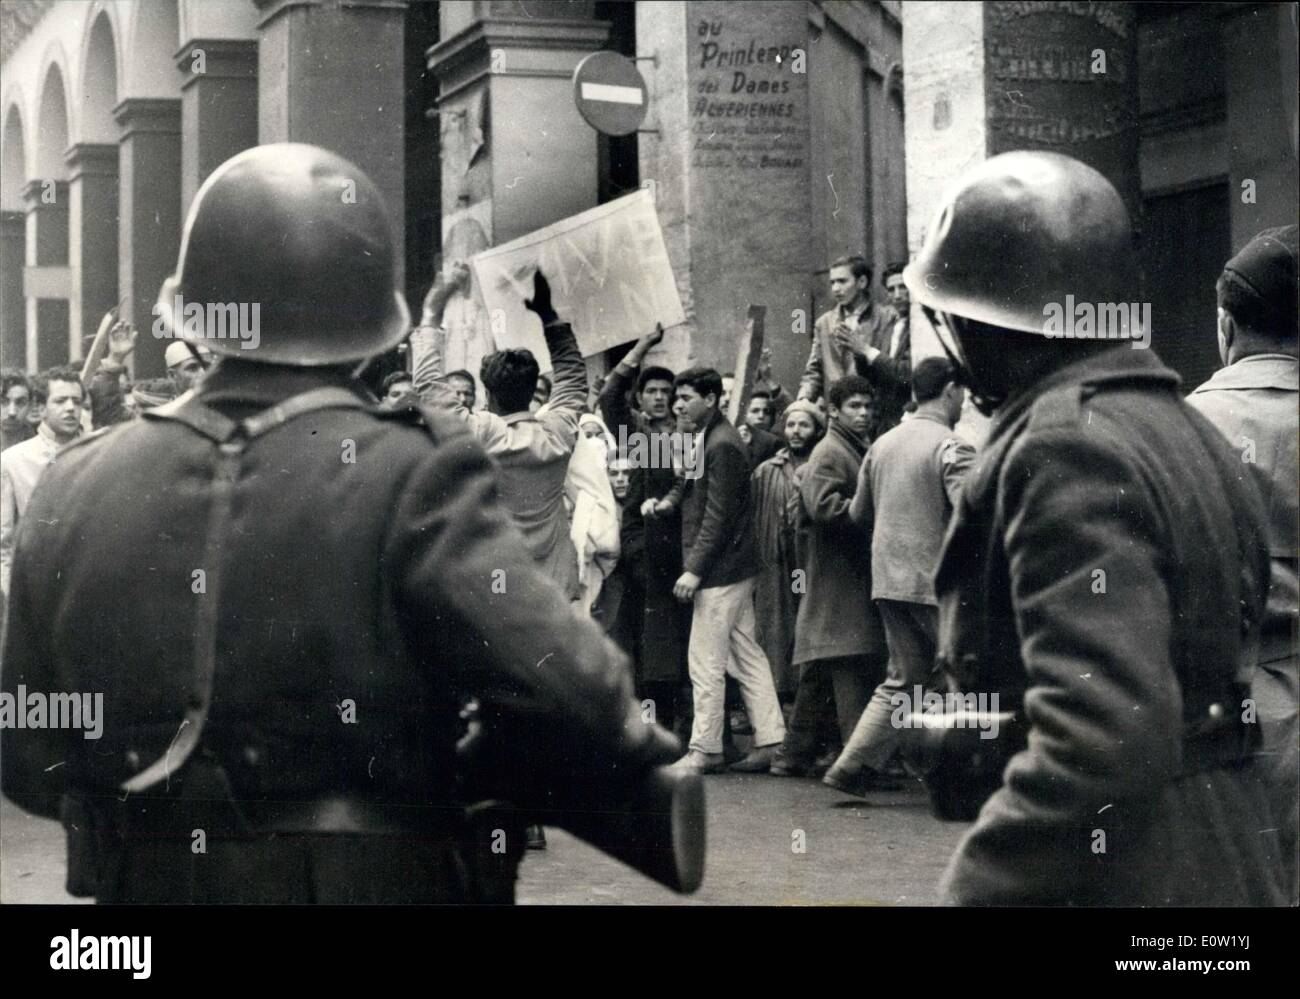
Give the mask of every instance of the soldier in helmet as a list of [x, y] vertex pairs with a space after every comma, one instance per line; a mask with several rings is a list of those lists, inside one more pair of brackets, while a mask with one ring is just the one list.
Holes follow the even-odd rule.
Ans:
[[[409, 316], [394, 288], [392, 239], [378, 190], [356, 166], [314, 146], [287, 144], [253, 148], [222, 164], [199, 190], [186, 224], [177, 272], [163, 287], [158, 307], [171, 334], [193, 342], [204, 330], [178, 315], [176, 302], [260, 306], [258, 336], [207, 340], [218, 361], [191, 393], [66, 451], [35, 495], [18, 539], [3, 664], [4, 692], [103, 692], [100, 739], [81, 732], [6, 728], [3, 734], [3, 793], [33, 813], [64, 816], [70, 844], [69, 888], [107, 902], [434, 902], [511, 899], [514, 878], [476, 880], [488, 843], [468, 845], [454, 764], [461, 704], [473, 696], [485, 721], [509, 725], [512, 739], [494, 750], [499, 773], [548, 801], [676, 758], [673, 737], [641, 718], [625, 659], [537, 568], [501, 505], [488, 457], [457, 420], [409, 408], [383, 410], [352, 375], [361, 360], [392, 348], [408, 334]], [[516, 861], [524, 846], [513, 828], [503, 846]]]
[[1101, 174], [1074, 159], [1046, 152], [1014, 152], [992, 158], [962, 177], [946, 194], [918, 257], [904, 277], [984, 413], [994, 414], [986, 446], [965, 482], [935, 578], [940, 610], [939, 660], [952, 688], [943, 715], [931, 714], [920, 745], [939, 752], [920, 755], [940, 814], [976, 820], [950, 862], [941, 886], [946, 901], [958, 904], [1190, 905], [1277, 904], [1276, 849], [1260, 787], [1245, 764], [1259, 735], [1244, 706], [1268, 581], [1261, 499], [1239, 475], [1240, 461], [1208, 422], [1179, 399], [1178, 378], [1144, 345], [1150, 332], [1136, 327], [1063, 337], [1047, 322], [1070, 302], [1095, 308], [1137, 297], [1132, 231], [1121, 198]]

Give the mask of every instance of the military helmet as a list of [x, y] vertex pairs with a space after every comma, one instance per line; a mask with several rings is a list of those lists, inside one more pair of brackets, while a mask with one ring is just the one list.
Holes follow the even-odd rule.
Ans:
[[1131, 222], [1120, 195], [1102, 174], [1078, 160], [1051, 152], [1017, 151], [994, 156], [958, 179], [944, 195], [919, 255], [903, 272], [913, 300], [931, 309], [1007, 329], [1043, 334], [1049, 306], [1065, 309], [1068, 294], [1079, 303], [1118, 303], [1128, 301], [1137, 289]]
[[256, 361], [304, 366], [333, 365], [361, 360], [396, 346], [409, 333], [410, 315], [395, 287], [393, 235], [379, 191], [362, 170], [332, 152], [306, 144], [287, 143], [255, 146], [220, 165], [198, 190], [185, 225], [176, 273], [164, 282], [156, 308], [168, 335], [203, 344], [215, 353]]

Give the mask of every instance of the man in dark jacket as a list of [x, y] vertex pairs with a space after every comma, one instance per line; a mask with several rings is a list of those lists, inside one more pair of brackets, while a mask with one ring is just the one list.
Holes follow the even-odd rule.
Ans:
[[[537, 567], [499, 499], [491, 461], [459, 420], [432, 412], [381, 410], [351, 373], [361, 359], [391, 349], [407, 335], [410, 320], [393, 284], [391, 231], [376, 188], [356, 166], [313, 146], [282, 144], [250, 148], [216, 169], [191, 210], [178, 271], [159, 296], [169, 331], [181, 332], [171, 301], [259, 301], [266, 328], [255, 351], [213, 339], [220, 361], [193, 394], [73, 446], [47, 472], [20, 530], [0, 683], [5, 693], [103, 691], [101, 739], [70, 730], [4, 728], [2, 791], [25, 810], [64, 817], [69, 837], [69, 889], [114, 902], [456, 902], [513, 898], [513, 872], [492, 869], [495, 845], [517, 861], [521, 836], [477, 838], [457, 776], [458, 709], [472, 696], [489, 731], [507, 727], [509, 738], [492, 740], [490, 791], [525, 806], [559, 805], [677, 755], [675, 740], [640, 717], [625, 659]], [[344, 183], [356, 191], [355, 204], [339, 202]]]
[[1261, 538], [1267, 528], [1257, 489], [1238, 475], [1242, 463], [1209, 423], [1179, 398], [1177, 378], [1147, 349], [1142, 324], [1088, 326], [1089, 338], [1057, 339], [1044, 324], [1068, 299], [1096, 308], [1133, 299], [1137, 274], [1128, 215], [1116, 190], [1094, 169], [1058, 153], [1014, 152], [991, 158], [955, 183], [941, 204], [925, 245], [904, 276], [983, 412], [995, 414], [985, 447], [966, 479], [935, 578], [940, 611], [939, 660], [964, 703], [929, 721], [947, 727], [912, 729], [916, 716], [899, 720], [920, 736], [938, 736], [938, 758], [927, 780], [943, 814], [976, 819], [951, 860], [941, 890], [949, 903], [1037, 905], [1253, 905], [1278, 903], [1276, 840], [1258, 778], [1247, 764], [1259, 729], [1244, 719], [1269, 574]]
[[679, 601], [694, 604], [688, 656], [694, 703], [694, 720], [688, 753], [676, 765], [679, 769], [713, 773], [723, 768], [724, 676], [730, 671], [738, 682], [754, 732], [754, 750], [731, 767], [741, 772], [766, 772], [785, 733], [769, 663], [755, 638], [754, 587], [759, 565], [754, 528], [749, 466], [744, 444], [718, 408], [722, 393], [721, 377], [715, 369], [697, 367], [678, 374], [674, 382], [686, 419], [700, 430], [695, 452], [685, 464], [684, 491], [681, 498], [683, 571], [673, 590]]
[[[807, 583], [798, 611], [793, 662], [799, 670], [799, 682], [789, 731], [780, 755], [782, 768], [808, 771], [817, 755], [818, 736], [829, 727], [836, 730], [838, 746], [848, 740], [875, 686], [884, 678], [888, 650], [878, 614], [871, 601], [870, 535], [850, 520], [849, 511], [861, 464], [873, 434], [872, 386], [862, 376], [848, 375], [832, 384], [829, 391], [829, 427], [798, 475], [803, 509], [808, 527]], [[891, 786], [883, 780], [874, 785], [881, 788]]]

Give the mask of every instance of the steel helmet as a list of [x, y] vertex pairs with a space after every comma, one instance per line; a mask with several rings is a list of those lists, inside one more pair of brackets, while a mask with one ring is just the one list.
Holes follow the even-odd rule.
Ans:
[[306, 144], [284, 143], [253, 147], [224, 162], [199, 188], [185, 224], [176, 273], [163, 283], [156, 309], [168, 335], [202, 344], [215, 353], [257, 361], [305, 366], [333, 365], [361, 360], [396, 346], [409, 333], [410, 315], [395, 287], [393, 238], [379, 190], [360, 168], [326, 150]]
[[1051, 152], [1015, 151], [992, 157], [958, 179], [944, 195], [919, 255], [904, 271], [904, 279], [914, 301], [937, 312], [949, 313], [999, 327], [1043, 334], [1048, 305], [1064, 308], [1069, 294], [1076, 303], [1119, 303], [1128, 301], [1138, 288], [1130, 219], [1120, 195], [1102, 174], [1078, 160]]

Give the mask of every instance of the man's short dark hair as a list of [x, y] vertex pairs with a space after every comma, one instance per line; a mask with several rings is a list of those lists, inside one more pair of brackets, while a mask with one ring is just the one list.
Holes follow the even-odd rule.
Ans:
[[57, 381], [75, 384], [82, 389], [84, 394], [84, 387], [81, 380], [79, 370], [70, 365], [52, 367], [36, 375], [32, 381], [33, 396], [37, 396], [42, 400], [48, 400], [50, 382]]
[[663, 381], [668, 382], [670, 386], [674, 384], [674, 374], [671, 370], [661, 366], [650, 366], [643, 369], [638, 377], [636, 385], [636, 393], [641, 393], [650, 381]]
[[906, 267], [906, 262], [892, 262], [885, 267], [881, 276], [881, 282], [882, 286], [887, 288], [889, 279], [894, 276], [902, 273]]
[[947, 358], [935, 356], [926, 358], [918, 363], [912, 370], [912, 387], [917, 403], [923, 403], [939, 397], [945, 389], [955, 378], [955, 370], [952, 364]]
[[381, 384], [382, 393], [386, 395], [392, 386], [401, 382], [408, 382], [414, 385], [414, 377], [410, 372], [403, 370], [399, 370], [391, 373], [384, 378]]
[[855, 279], [865, 277], [869, 285], [872, 275], [872, 269], [870, 264], [863, 255], [854, 254], [839, 257], [831, 262], [830, 269], [838, 267], [848, 267]]
[[1294, 298], [1287, 303], [1269, 303], [1234, 272], [1224, 270], [1216, 283], [1218, 305], [1231, 315], [1235, 323], [1244, 330], [1262, 337], [1286, 341], [1292, 340], [1296, 337], [1295, 302]]
[[871, 383], [863, 377], [858, 375], [849, 375], [832, 382], [827, 394], [830, 405], [839, 408], [852, 396], [859, 395], [873, 396], [873, 389]]
[[752, 391], [749, 395], [748, 402], [751, 402], [755, 399], [762, 399], [766, 400], [770, 403], [772, 399], [772, 393], [765, 389], [760, 388]]
[[31, 397], [31, 386], [29, 380], [25, 374], [15, 369], [6, 369], [0, 372], [0, 396], [6, 398], [11, 388], [16, 387], [23, 387]]
[[711, 394], [720, 402], [722, 395], [722, 376], [714, 369], [709, 367], [697, 366], [688, 369], [678, 374], [674, 380], [674, 387], [690, 386], [700, 397], [705, 397]]
[[528, 349], [507, 349], [490, 353], [482, 359], [480, 370], [480, 381], [495, 400], [499, 408], [508, 414], [528, 410], [536, 389], [540, 373], [538, 364], [533, 354]]

